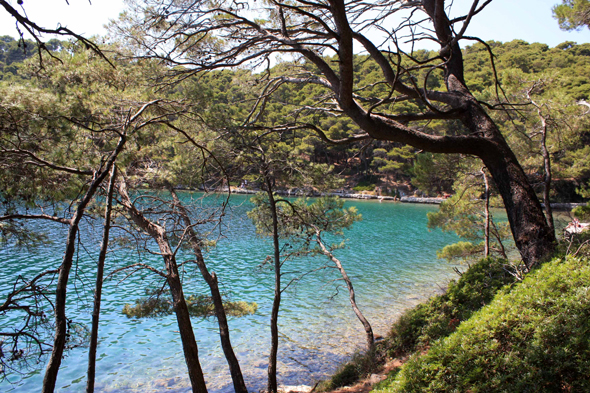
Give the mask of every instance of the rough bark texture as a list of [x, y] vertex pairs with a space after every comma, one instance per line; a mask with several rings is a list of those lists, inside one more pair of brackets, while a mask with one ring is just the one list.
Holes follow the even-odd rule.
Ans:
[[121, 197], [121, 203], [137, 226], [150, 235], [157, 243], [164, 262], [167, 274], [167, 282], [172, 296], [173, 304], [181, 339], [185, 360], [187, 366], [193, 392], [206, 393], [207, 389], [198, 356], [198, 348], [192, 327], [189, 311], [185, 299], [175, 257], [170, 245], [166, 232], [164, 228], [150, 221], [132, 204], [127, 192], [126, 187], [123, 181], [119, 188], [119, 193]]
[[89, 355], [87, 377], [87, 385], [86, 389], [87, 393], [94, 393], [95, 379], [96, 356], [98, 337], [99, 318], [100, 314], [101, 300], [103, 283], [104, 267], [109, 240], [109, 235], [111, 224], [112, 201], [113, 197], [116, 175], [116, 166], [113, 166], [108, 187], [107, 194], [105, 211], [103, 235], [97, 266], [97, 272], [92, 319], [91, 334], [89, 348]]
[[170, 185], [168, 188], [174, 200], [176, 206], [184, 223], [188, 235], [188, 239], [196, 259], [196, 263], [202, 275], [209, 287], [213, 301], [215, 314], [218, 322], [221, 345], [230, 369], [235, 393], [247, 393], [247, 390], [238, 360], [233, 350], [230, 338], [230, 333], [224, 306], [218, 285], [218, 280], [216, 275], [208, 271], [201, 249], [201, 242], [194, 230], [189, 216], [173, 188]]
[[68, 322], [65, 311], [66, 305], [67, 286], [75, 252], [75, 244], [80, 222], [88, 205], [94, 196], [98, 188], [107, 175], [110, 171], [117, 157], [122, 150], [126, 142], [126, 138], [124, 134], [120, 138], [117, 146], [101, 170], [96, 173], [85, 194], [78, 205], [74, 214], [71, 220], [66, 243], [66, 248], [60, 269], [56, 290], [55, 313], [55, 333], [53, 349], [46, 371], [44, 378], [42, 392], [47, 393], [53, 392], [55, 388], [57, 377], [64, 351], [67, 338], [67, 324]]
[[[373, 138], [405, 143], [427, 151], [438, 153], [456, 153], [474, 155], [481, 158], [495, 182], [504, 202], [513, 235], [524, 262], [529, 266], [551, 255], [554, 248], [555, 237], [546, 222], [541, 205], [521, 166], [494, 122], [468, 89], [464, 79], [462, 52], [445, 11], [445, 0], [422, 0], [422, 7], [432, 21], [437, 39], [441, 46], [440, 55], [445, 61], [445, 81], [448, 92], [420, 92], [394, 78], [395, 73], [387, 59], [372, 43], [360, 34], [353, 33], [347, 18], [345, 3], [341, 0], [330, 0], [331, 11], [337, 31], [339, 76], [324, 72], [343, 111]], [[367, 112], [353, 97], [353, 58], [352, 53], [353, 37], [360, 42], [380, 66], [389, 83], [399, 92], [421, 101], [426, 101], [420, 94], [428, 94], [428, 99], [442, 103], [452, 108], [455, 112], [430, 114], [431, 118], [458, 118], [471, 133], [464, 135], [440, 136], [428, 134], [404, 125], [393, 116], [388, 117]], [[322, 69], [322, 60], [308, 55], [309, 60]], [[412, 120], [408, 117], [399, 116], [403, 121]]]

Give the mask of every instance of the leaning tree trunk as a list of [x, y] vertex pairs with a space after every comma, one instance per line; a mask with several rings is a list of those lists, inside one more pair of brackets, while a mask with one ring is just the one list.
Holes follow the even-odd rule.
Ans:
[[434, 24], [434, 30], [441, 46], [440, 54], [446, 60], [445, 81], [447, 89], [454, 97], [449, 101], [454, 108], [460, 108], [464, 111], [459, 120], [480, 140], [474, 154], [482, 159], [489, 171], [503, 199], [513, 236], [525, 264], [529, 267], [551, 256], [555, 248], [555, 234], [548, 225], [541, 205], [527, 177], [510, 147], [497, 126], [469, 90], [465, 81], [463, 57], [459, 44], [459, 37], [453, 31], [452, 26], [444, 10], [445, 1], [437, 0], [422, 0], [422, 5]]
[[528, 268], [548, 258], [553, 254], [555, 247], [555, 234], [548, 225], [541, 205], [521, 166], [505, 141], [501, 143], [496, 143], [497, 149], [488, 152], [481, 157], [489, 171], [502, 197], [516, 246], [519, 250], [523, 260]]
[[123, 181], [119, 188], [119, 192], [121, 196], [121, 203], [137, 226], [150, 235], [157, 243], [164, 261], [167, 272], [166, 278], [172, 296], [173, 304], [181, 339], [185, 360], [187, 366], [193, 392], [202, 393], [207, 392], [204, 376], [198, 357], [198, 348], [192, 327], [188, 307], [185, 300], [175, 255], [171, 248], [165, 229], [149, 220], [132, 204]]
[[220, 338], [223, 350], [230, 369], [235, 393], [248, 393], [238, 360], [233, 350], [230, 338], [230, 333], [224, 306], [219, 289], [217, 277], [214, 273], [209, 273], [202, 254], [201, 243], [194, 230], [189, 217], [188, 213], [182, 204], [173, 188], [168, 185], [168, 189], [172, 196], [175, 204], [185, 225], [188, 236], [188, 239], [196, 259], [196, 263], [202, 275], [209, 287], [213, 301], [215, 314], [218, 322]]
[[204, 376], [198, 357], [198, 349], [191, 322], [188, 307], [186, 303], [175, 257], [169, 245], [168, 239], [162, 231], [158, 244], [163, 255], [167, 271], [167, 281], [170, 289], [182, 343], [184, 355], [188, 370], [193, 392], [202, 393], [207, 392]]
[[373, 349], [374, 345], [374, 334], [371, 326], [358, 307], [356, 301], [354, 288], [351, 281], [346, 272], [340, 260], [339, 260], [326, 248], [317, 231], [316, 232], [316, 241], [320, 247], [323, 254], [329, 258], [334, 263], [341, 274], [344, 281], [345, 281], [349, 294], [349, 299], [354, 312], [359, 320], [362, 324], [365, 330], [368, 348], [369, 351]]
[[[555, 248], [555, 236], [548, 226], [540, 203], [527, 177], [497, 126], [468, 88], [464, 78], [463, 57], [459, 44], [459, 38], [445, 12], [445, 0], [422, 0], [420, 4], [433, 25], [433, 31], [441, 47], [439, 54], [444, 60], [446, 92], [417, 89], [403, 83], [397, 76], [397, 71], [392, 68], [390, 60], [380, 50], [361, 34], [353, 32], [347, 19], [345, 2], [341, 0], [330, 0], [331, 10], [337, 32], [339, 63], [339, 75], [335, 75], [321, 59], [308, 55], [309, 60], [315, 63], [329, 81], [342, 111], [372, 138], [403, 143], [434, 153], [450, 153], [474, 155], [483, 160], [503, 199], [513, 236], [525, 264], [529, 267], [551, 256]], [[381, 68], [389, 84], [399, 93], [423, 103], [432, 110], [426, 113], [391, 116], [380, 115], [364, 109], [354, 96], [353, 38], [361, 43]], [[457, 119], [469, 130], [463, 135], [432, 135], [406, 125], [408, 121], [425, 120], [430, 119]], [[440, 108], [432, 107], [431, 102], [440, 103]]]

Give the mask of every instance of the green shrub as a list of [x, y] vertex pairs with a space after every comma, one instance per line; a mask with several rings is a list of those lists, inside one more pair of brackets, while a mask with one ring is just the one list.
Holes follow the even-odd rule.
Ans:
[[348, 363], [332, 377], [330, 388], [336, 388], [353, 384], [355, 382], [359, 379], [359, 373], [355, 365], [356, 364]]
[[357, 192], [368, 191], [374, 191], [374, 190], [376, 186], [375, 184], [360, 184], [360, 182], [357, 186], [353, 187], [353, 191]]
[[[502, 287], [515, 281], [514, 277], [507, 272], [504, 259], [485, 258], [470, 267], [460, 278], [457, 282], [451, 282], [445, 294], [433, 297], [427, 302], [405, 312], [394, 325], [390, 334], [384, 342], [378, 343], [373, 351], [365, 354], [357, 354], [328, 380], [318, 385], [317, 391], [326, 391], [353, 384], [359, 379], [377, 371], [387, 356], [401, 356], [426, 347], [439, 338], [448, 336], [456, 329], [460, 322], [466, 320], [476, 311], [492, 300], [494, 296]], [[391, 374], [391, 380], [396, 375], [398, 370], [394, 370]]]
[[402, 368], [397, 377], [385, 384], [382, 391], [425, 392], [585, 392], [590, 391], [590, 269], [587, 259], [569, 258], [565, 261], [558, 259], [546, 264], [530, 274], [510, 291], [506, 288], [498, 294], [490, 304], [475, 314], [450, 336], [435, 343], [425, 356], [414, 355]]
[[[174, 311], [173, 303], [169, 292], [165, 290], [153, 289], [146, 289], [146, 296], [136, 300], [135, 305], [125, 304], [121, 312], [129, 318], [144, 318], [151, 317], [156, 318], [171, 315]], [[185, 299], [188, 309], [190, 315], [197, 317], [211, 317], [215, 315], [215, 310], [213, 300], [210, 296], [202, 295], [188, 295]], [[227, 316], [231, 316], [240, 317], [254, 314], [258, 310], [258, 305], [254, 302], [250, 303], [243, 301], [231, 301], [223, 300], [223, 305]]]
[[490, 302], [498, 290], [507, 284], [514, 282], [514, 277], [507, 272], [504, 260], [489, 258], [485, 258], [472, 266], [465, 272], [457, 282], [451, 282], [445, 294], [433, 297], [427, 302], [405, 312], [394, 325], [388, 339], [390, 356], [400, 356], [417, 350], [440, 338], [451, 334], [461, 322], [467, 319], [476, 311]]
[[588, 204], [574, 208], [571, 213], [577, 218], [583, 221], [587, 221], [590, 220], [590, 203], [588, 203]]
[[361, 378], [376, 372], [379, 367], [383, 362], [383, 355], [385, 351], [383, 347], [383, 343], [377, 343], [374, 349], [365, 353], [356, 353], [351, 360], [346, 363], [327, 381], [322, 382], [316, 389], [318, 392], [336, 389], [340, 387], [352, 385]]

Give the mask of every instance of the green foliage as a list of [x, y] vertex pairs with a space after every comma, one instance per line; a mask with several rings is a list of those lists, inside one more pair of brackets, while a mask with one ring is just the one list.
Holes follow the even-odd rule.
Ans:
[[377, 170], [380, 173], [386, 174], [388, 177], [393, 176], [394, 178], [398, 178], [404, 174], [410, 168], [411, 160], [415, 157], [414, 148], [407, 145], [400, 147], [392, 147], [389, 151], [384, 148], [377, 148], [373, 150], [372, 155], [373, 155], [372, 164]]
[[479, 255], [483, 252], [483, 244], [474, 245], [473, 243], [469, 242], [459, 241], [459, 242], [445, 246], [443, 249], [437, 251], [437, 257], [441, 259], [446, 259], [450, 261], [458, 259], [469, 260], [474, 258], [474, 256]]
[[412, 178], [412, 184], [426, 194], [435, 196], [444, 193], [451, 193], [453, 182], [456, 177], [457, 172], [461, 169], [459, 165], [460, 161], [457, 156], [446, 154], [435, 154], [426, 152], [417, 155], [411, 170]]
[[[24, 83], [30, 76], [22, 72], [23, 68], [23, 64], [28, 58], [35, 57], [38, 53], [38, 44], [28, 39], [15, 39], [9, 36], [0, 36], [0, 81], [9, 81], [13, 83]], [[69, 45], [69, 43], [55, 39], [50, 39], [45, 45], [46, 49], [56, 55], [65, 47]]]
[[[129, 146], [137, 146], [133, 164], [138, 182], [142, 175], [147, 186], [159, 187], [161, 179], [190, 188], [212, 185], [223, 164], [234, 181], [249, 177], [250, 184], [260, 185], [260, 178], [250, 146], [260, 143], [267, 151], [277, 188], [304, 188], [311, 191], [338, 188], [343, 174], [371, 180], [361, 181], [354, 191], [371, 191], [383, 181], [407, 182], [411, 178], [412, 185], [428, 195], [437, 195], [451, 191], [453, 181], [464, 168], [461, 156], [421, 152], [416, 157], [414, 149], [378, 140], [367, 146], [361, 142], [344, 145], [326, 145], [312, 132], [302, 129], [270, 133], [253, 133], [247, 136], [241, 127], [266, 80], [260, 75], [244, 70], [220, 70], [200, 74], [196, 77], [187, 78], [172, 87], [158, 91], [157, 96], [182, 100], [190, 110], [173, 119], [174, 126], [186, 131], [202, 148], [185, 142], [184, 137], [164, 129], [137, 132]], [[589, 98], [590, 44], [563, 43], [555, 48], [516, 40], [508, 43], [488, 42], [496, 55], [495, 63], [506, 97], [497, 97], [489, 53], [481, 43], [464, 49], [466, 81], [478, 99], [500, 105], [506, 99], [521, 104], [527, 101], [524, 94], [536, 80], [543, 84], [533, 91], [534, 98], [549, 111], [553, 129], [560, 131], [550, 133], [549, 144], [557, 178], [583, 183], [590, 177], [584, 146], [588, 145], [588, 122], [581, 116], [582, 108], [572, 104], [573, 100]], [[20, 79], [12, 89], [30, 91], [33, 98], [49, 93], [54, 96], [30, 101], [33, 106], [53, 106], [56, 114], [94, 119], [116, 103], [139, 101], [156, 97], [149, 85], [162, 76], [159, 65], [149, 62], [118, 63], [116, 70], [86, 54], [74, 43], [53, 42], [50, 46], [65, 62], [62, 66], [46, 58], [44, 70], [40, 72], [35, 61], [23, 62], [22, 51], [15, 40], [3, 37], [0, 63], [13, 68]], [[359, 129], [349, 118], [339, 115], [327, 116], [302, 108], [325, 107], [326, 88], [315, 84], [283, 84], [275, 90], [260, 115], [258, 124], [265, 127], [289, 124], [309, 124], [323, 130], [330, 138], [345, 138], [359, 133]], [[542, 165], [538, 151], [539, 122], [532, 107], [520, 106], [518, 112], [490, 111], [491, 115], [507, 137], [527, 172], [536, 177], [542, 176]], [[355, 57], [358, 93], [367, 98], [387, 98], [390, 92], [383, 83], [380, 68], [366, 56]], [[432, 121], [425, 125], [428, 132], [441, 135], [457, 135], [466, 132], [460, 122]], [[298, 74], [303, 70], [313, 71], [313, 66], [304, 62], [282, 62], [271, 69], [269, 77]], [[443, 74], [426, 68], [417, 74], [429, 88], [438, 89], [444, 87]], [[402, 114], [424, 110], [413, 103], [403, 100], [395, 104], [395, 111]], [[420, 60], [435, 56], [427, 50], [414, 53]], [[68, 127], [63, 118], [50, 119], [55, 127]], [[82, 161], [87, 157], [72, 157], [72, 152], [62, 151], [74, 163]], [[229, 147], [238, 145], [237, 140], [242, 144], [241, 152], [235, 155]], [[78, 146], [62, 138], [53, 145]], [[211, 128], [227, 130], [222, 139]], [[88, 143], [75, 151], [92, 152]], [[52, 189], [35, 184], [36, 190]], [[61, 108], [52, 102], [55, 97], [60, 101]], [[204, 149], [214, 152], [217, 162]], [[561, 185], [553, 193], [563, 194]], [[206, 171], [192, 170], [205, 165]], [[567, 200], [571, 194], [564, 194], [560, 197]], [[12, 93], [1, 91], [7, 98]], [[34, 53], [34, 45], [27, 52]], [[73, 186], [69, 193], [79, 189]]]
[[556, 5], [553, 8], [553, 15], [558, 21], [559, 25], [562, 30], [578, 30], [584, 27], [590, 28], [590, 1], [586, 0], [562, 0], [562, 4]]
[[[479, 256], [483, 256], [485, 236], [485, 191], [481, 173], [476, 172], [457, 178], [455, 185], [455, 194], [441, 203], [438, 211], [427, 213], [429, 229], [439, 228], [444, 231], [454, 232], [468, 242], [463, 241], [446, 247], [437, 253], [438, 258], [455, 259], [475, 259]], [[506, 258], [506, 250], [504, 245], [511, 236], [507, 221], [495, 221], [490, 209], [490, 253]], [[491, 198], [491, 205], [498, 202], [497, 198]]]
[[590, 390], [590, 380], [588, 373], [590, 361], [590, 293], [587, 288], [590, 277], [590, 266], [587, 259], [556, 259], [544, 265], [512, 288], [506, 288], [497, 295], [491, 303], [462, 324], [452, 335], [433, 344], [425, 356], [414, 355], [404, 366], [395, 379], [390, 381], [382, 391], [393, 392], [471, 391], [476, 392], [572, 391], [579, 392]]
[[355, 186], [353, 187], [353, 191], [357, 192], [370, 191], [374, 191], [376, 187], [376, 184], [374, 183], [369, 183], [365, 181], [364, 182], [360, 182]]
[[369, 351], [364, 353], [355, 353], [349, 361], [340, 367], [330, 379], [322, 382], [316, 390], [321, 392], [337, 389], [341, 387], [353, 385], [356, 382], [361, 378], [367, 376], [376, 371], [382, 362], [383, 345], [378, 343], [376, 347]]
[[11, 244], [18, 248], [25, 248], [42, 245], [50, 243], [50, 239], [46, 234], [36, 231], [28, 229], [22, 222], [12, 222], [0, 222], [0, 247], [7, 244]]
[[[312, 239], [318, 232], [330, 233], [334, 235], [342, 235], [344, 230], [350, 228], [355, 221], [360, 221], [362, 217], [354, 206], [343, 209], [344, 201], [337, 197], [320, 197], [311, 202], [310, 198], [300, 198], [292, 202], [282, 199], [277, 199], [277, 216], [279, 224], [279, 236], [285, 239], [303, 243], [301, 252], [314, 252], [309, 249]], [[250, 199], [256, 207], [248, 212], [248, 217], [254, 222], [258, 234], [265, 236], [272, 236], [272, 221], [268, 198], [265, 193], [259, 193]]]
[[360, 374], [355, 364], [351, 363], [347, 363], [344, 367], [335, 374], [331, 379], [330, 389], [336, 388], [353, 384], [355, 382], [359, 379]]
[[583, 206], [580, 206], [576, 207], [572, 210], [572, 214], [577, 218], [582, 221], [590, 221], [590, 203]]
[[507, 272], [504, 259], [485, 258], [470, 267], [460, 278], [457, 282], [451, 281], [445, 294], [433, 297], [427, 302], [405, 312], [394, 325], [387, 340], [390, 354], [395, 357], [423, 349], [437, 340], [452, 333], [460, 323], [468, 319], [478, 310], [492, 300], [497, 291], [505, 285], [513, 283], [515, 278]]
[[[158, 290], [146, 290], [146, 297], [135, 300], [135, 305], [125, 304], [121, 312], [129, 318], [144, 318], [149, 317], [156, 318], [173, 314], [174, 312], [174, 307], [171, 299], [169, 293]], [[215, 315], [214, 305], [211, 296], [199, 295], [190, 295], [185, 298], [191, 316], [207, 318]], [[223, 304], [225, 309], [226, 315], [231, 316], [240, 317], [254, 314], [258, 310], [258, 305], [254, 302], [250, 303], [243, 301], [224, 301]]]
[[371, 192], [375, 190], [377, 181], [378, 181], [378, 177], [374, 176], [370, 175], [372, 176], [365, 176], [358, 181], [356, 185], [356, 186], [353, 187], [353, 191], [358, 192], [367, 191], [371, 191]]

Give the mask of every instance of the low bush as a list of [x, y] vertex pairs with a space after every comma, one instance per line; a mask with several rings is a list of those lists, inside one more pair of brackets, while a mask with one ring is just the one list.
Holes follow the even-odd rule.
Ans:
[[510, 291], [506, 288], [500, 292], [491, 303], [459, 326], [456, 332], [432, 345], [427, 354], [421, 356], [416, 354], [403, 366], [397, 377], [382, 385], [380, 391], [398, 392], [590, 392], [590, 294], [590, 267], [587, 259], [568, 258], [567, 260], [557, 259], [544, 265], [530, 274]]
[[363, 353], [357, 353], [334, 374], [330, 379], [319, 384], [315, 391], [319, 392], [332, 390], [340, 387], [352, 385], [360, 379], [376, 371], [383, 362], [383, 355], [385, 354], [384, 343], [382, 342], [376, 344], [375, 348], [369, 352]]
[[451, 334], [461, 322], [467, 319], [477, 310], [489, 303], [499, 289], [515, 280], [506, 270], [505, 261], [491, 258], [486, 258], [473, 265], [455, 282], [451, 282], [445, 294], [433, 297], [427, 302], [405, 312], [394, 325], [389, 336], [370, 353], [357, 354], [334, 374], [330, 380], [322, 382], [318, 387], [317, 391], [325, 391], [353, 384], [359, 379], [376, 372], [383, 363], [387, 356], [398, 357], [424, 348], [437, 339]]
[[353, 186], [353, 191], [358, 192], [368, 191], [373, 192], [376, 187], [376, 185], [374, 184], [360, 184], [354, 187]]
[[456, 282], [451, 281], [445, 294], [433, 297], [428, 301], [413, 308], [404, 313], [394, 325], [388, 338], [390, 356], [401, 356], [425, 348], [432, 342], [453, 332], [461, 322], [470, 318], [473, 313], [491, 301], [498, 290], [507, 284], [513, 283], [515, 279], [506, 269], [506, 261], [499, 259], [485, 258], [470, 267]]

